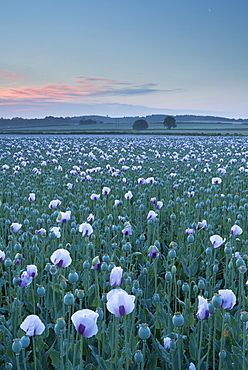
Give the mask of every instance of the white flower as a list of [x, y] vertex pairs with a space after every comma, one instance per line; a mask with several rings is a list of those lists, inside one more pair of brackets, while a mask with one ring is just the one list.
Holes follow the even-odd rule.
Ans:
[[234, 224], [231, 228], [231, 235], [241, 235], [243, 231], [241, 227], [235, 224], [235, 226]]
[[222, 181], [222, 179], [218, 177], [213, 177], [212, 180], [212, 184], [220, 184]]
[[22, 224], [16, 223], [12, 223], [10, 226], [10, 228], [13, 233], [17, 233], [20, 229], [22, 226]]
[[159, 215], [157, 213], [152, 210], [151, 209], [148, 213], [147, 218], [149, 220], [153, 220]]
[[35, 193], [30, 193], [28, 199], [30, 202], [33, 201], [35, 201]]
[[91, 225], [88, 223], [81, 223], [83, 224], [79, 225], [79, 232], [81, 232], [83, 237], [85, 236], [89, 236], [93, 233], [93, 229]]
[[102, 191], [102, 195], [108, 195], [110, 193], [111, 189], [107, 187], [103, 187]]
[[211, 240], [212, 245], [214, 248], [218, 248], [223, 245], [226, 239], [223, 239], [221, 236], [217, 235], [212, 235], [210, 238], [210, 242]]
[[71, 211], [67, 211], [65, 212], [59, 212], [58, 216], [56, 221], [60, 223], [64, 223], [69, 221], [71, 216]]
[[45, 326], [37, 315], [28, 315], [20, 326], [21, 329], [24, 330], [27, 336], [41, 335], [45, 329]]
[[72, 260], [70, 256], [70, 252], [62, 248], [61, 249], [57, 249], [51, 256], [50, 258], [54, 265], [58, 267], [67, 267], [71, 264]]
[[57, 199], [56, 200], [52, 200], [49, 204], [49, 208], [52, 209], [56, 208], [57, 206], [61, 205], [61, 201]]
[[124, 197], [126, 198], [124, 199], [130, 200], [133, 196], [132, 192], [131, 191], [127, 191], [129, 192], [125, 193]]

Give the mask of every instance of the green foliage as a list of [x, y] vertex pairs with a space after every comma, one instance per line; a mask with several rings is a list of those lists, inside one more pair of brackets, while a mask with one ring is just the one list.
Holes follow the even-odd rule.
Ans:
[[81, 125], [93, 125], [97, 124], [96, 120], [83, 118], [79, 121], [80, 126]]
[[[245, 282], [247, 277], [238, 270], [233, 253], [240, 252], [246, 265], [248, 260], [247, 199], [247, 175], [245, 168], [247, 149], [247, 139], [239, 137], [232, 138], [210, 137], [189, 139], [170, 136], [162, 139], [151, 137], [147, 140], [127, 137], [54, 138], [49, 137], [37, 138], [1, 138], [0, 172], [0, 248], [12, 262], [11, 266], [5, 265], [5, 261], [0, 261], [0, 363], [11, 362], [16, 369], [16, 358], [12, 350], [12, 339], [22, 337], [24, 333], [20, 326], [26, 316], [36, 313], [46, 327], [44, 334], [35, 336], [36, 351], [31, 343], [20, 355], [20, 368], [24, 370], [24, 358], [28, 369], [33, 370], [35, 358], [38, 369], [59, 369], [67, 363], [69, 368], [75, 370], [111, 369], [111, 364], [118, 368], [137, 370], [138, 366], [134, 362], [134, 355], [137, 350], [144, 351], [144, 369], [162, 368], [177, 369], [180, 361], [183, 369], [187, 369], [191, 361], [197, 365], [199, 359], [203, 370], [208, 362], [210, 370], [219, 360], [218, 353], [223, 347], [227, 354], [223, 368], [243, 367], [247, 369], [246, 329], [240, 318], [240, 312], [248, 309], [248, 303]], [[108, 310], [104, 295], [114, 288], [110, 286], [111, 263], [123, 269], [122, 289], [135, 296], [135, 308], [131, 314], [116, 319]], [[210, 302], [215, 292], [225, 288], [233, 291], [237, 298], [237, 303], [232, 310], [215, 309], [208, 320], [197, 319], [198, 295], [206, 297]], [[76, 331], [70, 319], [72, 313], [85, 308], [102, 312], [101, 320], [97, 321], [98, 333], [90, 338], [83, 338]], [[69, 267], [59, 267], [53, 276], [47, 265], [52, 253], [58, 248], [67, 248], [73, 261]], [[21, 287], [13, 284], [13, 279], [22, 274], [31, 263], [37, 265], [38, 273], [29, 286]], [[90, 213], [94, 213], [93, 234], [83, 238], [78, 230], [81, 223], [86, 221]], [[231, 246], [231, 252], [226, 254], [224, 245], [213, 249], [209, 237], [215, 234], [221, 235]], [[139, 326], [145, 322], [150, 328], [151, 336], [144, 344], [138, 335]], [[72, 212], [72, 220], [63, 224], [57, 223], [58, 212], [68, 210]], [[173, 315], [180, 311], [184, 318], [183, 328], [173, 327]], [[90, 269], [95, 256], [109, 261], [98, 270]], [[66, 292], [73, 292], [75, 303], [70, 307], [64, 305], [63, 299]], [[60, 226], [61, 237], [55, 240], [50, 237], [50, 227]], [[156, 245], [160, 255], [155, 259], [147, 256], [150, 245]], [[55, 332], [56, 320], [63, 317], [66, 328], [60, 333]], [[231, 235], [230, 230], [235, 223], [244, 229], [240, 236]], [[22, 227], [17, 234], [10, 232], [11, 222], [22, 222]], [[52, 199], [60, 199], [62, 204], [56, 209], [51, 209], [47, 206]], [[162, 340], [168, 336], [176, 349], [165, 349]], [[124, 222], [129, 222], [132, 228], [132, 235], [123, 235]], [[72, 284], [67, 277], [74, 269], [80, 278]], [[16, 247], [24, 257], [20, 265], [15, 263]], [[211, 178], [215, 176], [221, 176], [222, 184], [212, 185]], [[155, 220], [146, 220], [150, 209], [157, 213]], [[102, 194], [102, 186], [109, 186], [112, 192], [107, 196]], [[28, 202], [29, 192], [37, 193], [35, 202]], [[41, 297], [36, 292], [39, 285], [44, 286], [45, 294]], [[189, 238], [185, 231], [188, 227], [194, 230], [194, 238]], [[207, 226], [203, 230], [197, 227], [199, 221], [206, 220]], [[46, 229], [46, 235], [39, 235], [34, 231], [42, 227]], [[154, 181], [139, 183], [138, 178], [148, 179], [153, 175]], [[131, 201], [124, 197], [130, 189], [134, 195]], [[97, 201], [90, 198], [92, 193], [101, 194]], [[159, 199], [163, 201], [163, 207], [159, 210], [156, 203]], [[229, 314], [231, 322], [224, 322], [226, 310]], [[122, 201], [118, 207], [113, 206], [116, 198]], [[204, 288], [197, 287], [200, 279], [204, 282]], [[79, 299], [78, 290], [83, 290], [84, 294]], [[187, 292], [183, 290], [184, 282], [189, 288]], [[9, 170], [2, 170], [5, 164], [9, 165]], [[67, 183], [72, 183], [73, 187], [68, 190]], [[27, 165], [20, 165], [25, 160]], [[208, 247], [211, 253], [205, 252]]]
[[176, 120], [173, 116], [166, 116], [164, 119], [164, 123], [163, 121], [164, 126], [168, 129], [175, 128], [177, 127]]
[[146, 130], [148, 128], [148, 124], [146, 120], [142, 119], [140, 119], [136, 120], [133, 124], [133, 127], [132, 125], [133, 130]]

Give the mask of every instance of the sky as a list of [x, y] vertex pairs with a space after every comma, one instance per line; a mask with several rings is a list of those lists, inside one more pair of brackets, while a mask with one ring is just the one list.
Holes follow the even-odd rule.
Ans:
[[90, 0], [0, 0], [0, 117], [8, 118], [17, 117], [29, 118], [51, 116], [64, 117], [68, 116], [99, 115], [115, 117], [128, 116], [143, 116], [153, 114], [185, 114], [221, 116], [231, 118], [248, 118], [248, 0]]

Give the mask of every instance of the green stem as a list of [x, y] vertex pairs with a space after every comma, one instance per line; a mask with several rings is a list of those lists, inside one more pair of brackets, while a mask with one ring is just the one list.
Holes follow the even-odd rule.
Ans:
[[143, 346], [142, 350], [143, 356], [141, 367], [141, 370], [144, 370], [145, 360], [145, 350], [146, 340], [143, 340]]
[[37, 370], [37, 363], [36, 354], [35, 339], [33, 335], [32, 338], [33, 351], [34, 363], [34, 369]]
[[84, 339], [83, 335], [81, 335], [80, 342], [81, 346], [80, 361], [80, 369], [83, 369], [83, 364], [82, 364], [84, 349]]
[[114, 350], [115, 346], [115, 324], [114, 315], [112, 315], [112, 325], [111, 342], [111, 369], [114, 369], [114, 360], [115, 354]]
[[206, 366], [206, 370], [208, 370], [209, 366], [209, 356], [211, 347], [211, 343], [212, 333], [213, 320], [212, 315], [210, 318], [211, 322], [209, 326], [209, 331], [208, 346], [207, 351]]
[[61, 330], [60, 333], [59, 337], [60, 345], [60, 354], [61, 366], [61, 370], [64, 370], [64, 366], [63, 353], [63, 330]]
[[125, 339], [126, 353], [126, 370], [129, 370], [129, 354], [128, 356], [129, 350], [129, 344], [127, 334], [127, 316], [124, 316], [124, 335]]
[[[225, 340], [224, 336], [224, 332], [225, 318], [225, 313], [223, 310], [223, 316], [221, 328], [221, 332], [220, 345], [220, 353], [222, 353], [224, 345], [224, 340]], [[219, 366], [219, 370], [223, 369], [222, 368], [222, 356], [220, 356]]]
[[68, 329], [67, 344], [66, 359], [66, 368], [69, 369], [69, 360], [68, 362], [69, 351], [70, 335], [70, 329], [71, 313], [71, 306], [68, 306]]
[[246, 363], [245, 365], [246, 359], [246, 334], [247, 336], [246, 331], [247, 331], [246, 328], [246, 322], [244, 322], [243, 325], [243, 340], [242, 355], [243, 359], [242, 360], [242, 370], [246, 370]]
[[215, 309], [214, 318], [214, 326], [213, 341], [213, 370], [215, 370], [215, 348], [216, 338], [216, 334], [217, 318], [217, 314]]
[[202, 344], [203, 330], [203, 319], [201, 319], [200, 322], [200, 336], [198, 350], [198, 370], [200, 370], [201, 364], [201, 348]]
[[54, 313], [55, 317], [53, 318], [57, 319], [57, 307], [55, 293], [55, 275], [52, 275], [52, 283], [53, 299]]
[[181, 370], [181, 338], [180, 327], [178, 330], [178, 370]]
[[20, 366], [19, 357], [19, 353], [16, 353], [16, 360], [17, 370], [20, 370]]

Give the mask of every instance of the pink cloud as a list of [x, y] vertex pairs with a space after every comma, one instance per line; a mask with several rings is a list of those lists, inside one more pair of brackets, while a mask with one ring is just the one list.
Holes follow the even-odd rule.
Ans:
[[[65, 84], [61, 82], [58, 82], [41, 86], [37, 85], [13, 87], [0, 88], [0, 105], [21, 103], [38, 104], [56, 102], [63, 102], [74, 103], [85, 102], [88, 97], [135, 95], [145, 95], [143, 94], [158, 92], [154, 84], [136, 85], [125, 82], [120, 82], [115, 80], [102, 78], [93, 78], [82, 76], [78, 76], [74, 84]], [[14, 75], [6, 73], [2, 70], [2, 76], [9, 76], [9, 78]]]
[[17, 74], [13, 72], [0, 70], [0, 78], [8, 80], [17, 80], [23, 77], [23, 76]]

